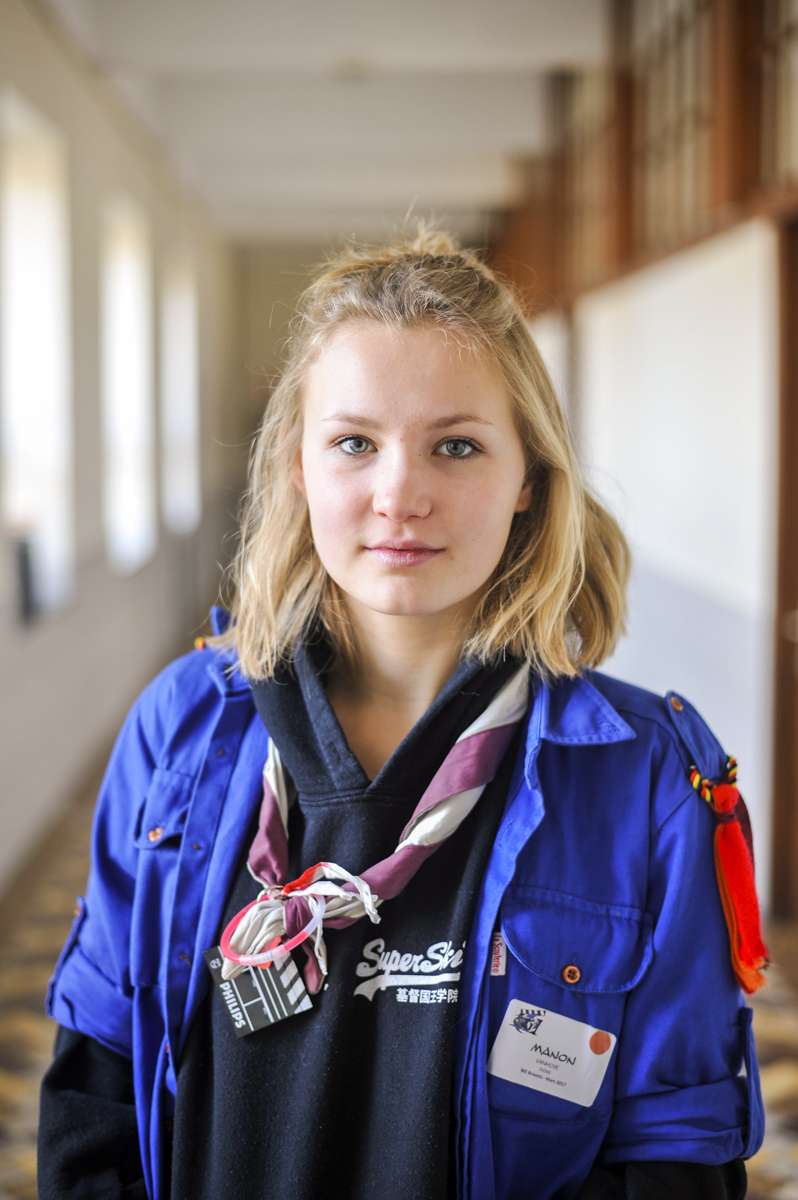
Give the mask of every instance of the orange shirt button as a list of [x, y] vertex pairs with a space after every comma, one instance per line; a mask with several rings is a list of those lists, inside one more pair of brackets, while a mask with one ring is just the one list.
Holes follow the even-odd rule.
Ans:
[[677, 712], [682, 712], [684, 707], [682, 702], [677, 696], [673, 695], [670, 698], [670, 704], [673, 710]]
[[164, 831], [163, 827], [155, 827], [148, 832], [147, 836], [149, 841], [152, 843], [158, 842], [163, 835]]
[[581, 972], [577, 966], [573, 965], [567, 965], [562, 972], [562, 977], [567, 984], [576, 984], [581, 978]]

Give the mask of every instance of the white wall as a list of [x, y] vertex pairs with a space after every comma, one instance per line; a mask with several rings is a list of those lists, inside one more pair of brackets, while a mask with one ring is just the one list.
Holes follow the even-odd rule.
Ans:
[[740, 784], [752, 813], [760, 893], [766, 902], [770, 891], [772, 692], [772, 659], [775, 583], [778, 316], [776, 234], [770, 225], [756, 219], [582, 298], [575, 311], [580, 443], [588, 475], [630, 536], [635, 558], [629, 631], [606, 670], [659, 693], [673, 687], [695, 703], [740, 765]]
[[[224, 532], [230, 527], [245, 464], [239, 376], [232, 373], [238, 359], [236, 307], [237, 269], [233, 255], [202, 211], [180, 191], [153, 148], [82, 61], [45, 21], [38, 6], [19, 0], [0, 0], [0, 88], [15, 87], [63, 133], [67, 145], [71, 211], [74, 396], [76, 589], [69, 606], [25, 628], [17, 618], [14, 566], [9, 546], [0, 546], [0, 889], [4, 887], [113, 736], [131, 700], [167, 658], [180, 651], [217, 590]], [[121, 578], [107, 567], [102, 527], [99, 368], [100, 213], [107, 198], [121, 191], [133, 196], [147, 212], [152, 230], [156, 281], [175, 244], [188, 245], [196, 266], [200, 309], [203, 523], [188, 539], [161, 534], [155, 556], [135, 574]]]
[[566, 317], [557, 312], [547, 312], [528, 320], [528, 327], [546, 367], [557, 395], [567, 415], [570, 416], [572, 379], [574, 369], [572, 340], [570, 324]]

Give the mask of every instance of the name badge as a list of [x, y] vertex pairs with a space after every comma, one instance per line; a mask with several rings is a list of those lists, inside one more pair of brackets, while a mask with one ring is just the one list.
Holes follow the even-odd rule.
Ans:
[[526, 1087], [565, 1099], [587, 1108], [593, 1104], [607, 1070], [617, 1039], [613, 1034], [518, 999], [513, 999], [508, 1006], [488, 1060], [487, 1070], [495, 1076]]
[[290, 954], [270, 964], [269, 968], [249, 967], [234, 979], [225, 981], [222, 977], [223, 956], [219, 947], [212, 947], [203, 954], [215, 985], [221, 996], [237, 1037], [242, 1037], [313, 1007], [302, 978]]

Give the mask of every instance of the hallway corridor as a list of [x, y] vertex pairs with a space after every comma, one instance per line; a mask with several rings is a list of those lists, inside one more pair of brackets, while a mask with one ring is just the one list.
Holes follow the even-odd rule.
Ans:
[[[44, 844], [5, 904], [0, 938], [0, 1200], [36, 1200], [36, 1130], [39, 1081], [50, 1060], [55, 1026], [42, 1012], [47, 982], [70, 925], [76, 894], [83, 892], [88, 864], [88, 840], [99, 775], [86, 788]], [[761, 1151], [748, 1163], [749, 1183], [748, 1200], [798, 1200], [798, 956], [794, 926], [780, 926], [771, 930], [771, 950], [776, 961], [769, 971], [769, 985], [753, 997], [754, 1020], [768, 1130]]]
[[[0, 0], [0, 1048], [0, 1200], [35, 1200], [39, 1083], [51, 1059], [56, 1026], [44, 1014], [45, 992], [86, 880], [93, 807], [110, 744], [138, 692], [204, 629], [209, 606], [235, 599], [222, 581], [229, 565], [251, 448], [289, 354], [297, 300], [321, 261], [343, 243], [359, 248], [425, 222], [452, 234], [513, 286], [555, 392], [534, 386], [552, 413], [561, 411], [589, 487], [628, 535], [633, 563], [626, 633], [600, 670], [660, 696], [673, 688], [691, 700], [739, 768], [757, 850], [756, 883], [763, 908], [772, 913], [769, 985], [751, 999], [768, 1123], [763, 1148], [748, 1164], [750, 1200], [798, 1200], [798, 433], [798, 0], [472, 0], [280, 3], [266, 0]], [[478, 531], [480, 506], [459, 507]]]

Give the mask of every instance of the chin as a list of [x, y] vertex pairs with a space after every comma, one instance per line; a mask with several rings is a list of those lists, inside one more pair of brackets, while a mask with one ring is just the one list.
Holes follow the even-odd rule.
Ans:
[[415, 618], [435, 616], [454, 607], [460, 602], [461, 598], [421, 596], [404, 594], [387, 594], [376, 588], [374, 590], [356, 597], [363, 606], [380, 614], [398, 617]]

